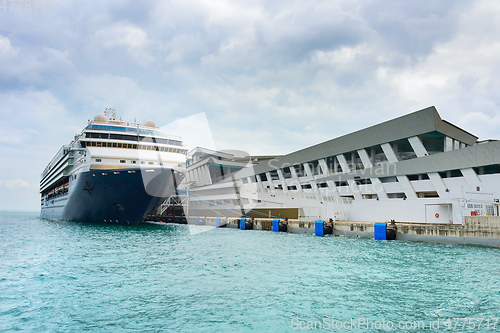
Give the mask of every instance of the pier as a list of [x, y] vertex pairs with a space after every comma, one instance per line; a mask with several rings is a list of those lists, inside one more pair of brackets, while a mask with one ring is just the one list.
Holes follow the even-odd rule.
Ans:
[[[286, 226], [286, 232], [293, 233], [318, 234], [317, 229], [318, 222], [326, 228], [331, 228], [331, 236], [361, 237], [366, 238], [385, 239], [387, 238], [377, 238], [376, 231], [377, 225], [386, 231], [390, 230], [394, 232], [396, 240], [417, 241], [436, 243], [461, 244], [469, 244], [500, 247], [500, 216], [467, 216], [463, 225], [451, 224], [410, 223], [391, 221], [385, 223], [375, 222], [333, 221], [304, 221], [295, 219], [283, 220], [285, 219], [257, 218], [201, 217], [163, 217], [162, 222], [235, 228], [245, 230], [251, 225], [251, 230], [266, 231], [277, 231], [282, 229], [273, 228], [273, 223], [278, 223]], [[247, 228], [241, 226], [244, 221]], [[329, 236], [327, 233], [320, 236]]]

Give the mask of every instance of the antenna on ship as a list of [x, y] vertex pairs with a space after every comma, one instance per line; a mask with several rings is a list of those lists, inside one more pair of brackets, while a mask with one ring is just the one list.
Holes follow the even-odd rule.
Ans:
[[116, 110], [112, 108], [106, 108], [104, 112], [105, 116], [107, 117], [108, 121], [116, 121]]

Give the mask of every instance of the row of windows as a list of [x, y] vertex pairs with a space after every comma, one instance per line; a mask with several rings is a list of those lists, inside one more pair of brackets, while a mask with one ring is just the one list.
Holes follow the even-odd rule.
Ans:
[[133, 132], [143, 134], [148, 134], [152, 135], [163, 136], [162, 132], [142, 129], [136, 128], [123, 127], [115, 126], [95, 125], [89, 125], [86, 129], [105, 130], [115, 131], [128, 132]]
[[[103, 159], [97, 158], [95, 160], [96, 163], [101, 163]], [[130, 163], [135, 164], [137, 164], [137, 160], [130, 160]], [[127, 163], [127, 160], [120, 160], [120, 163], [124, 164]], [[148, 165], [153, 165], [156, 163], [152, 162], [147, 162]], [[140, 161], [140, 164], [146, 164], [146, 162], [144, 161]], [[158, 162], [158, 165], [162, 166], [163, 164], [164, 163]]]
[[498, 164], [493, 164], [495, 165], [490, 165], [479, 167], [474, 167], [473, 170], [477, 173], [475, 174], [480, 175], [495, 174], [500, 173], [500, 165]]
[[167, 144], [179, 146], [182, 146], [182, 142], [177, 140], [168, 139], [153, 137], [146, 137], [134, 135], [124, 135], [120, 134], [106, 133], [86, 132], [85, 135], [86, 138], [92, 138], [111, 139], [116, 140], [139, 141], [143, 141], [163, 144]]
[[[129, 170], [125, 171], [121, 171], [124, 173], [126, 172], [130, 174], [136, 173], [136, 171], [134, 170]], [[110, 175], [117, 175], [121, 173], [120, 171], [116, 171], [112, 172], [109, 172]], [[153, 169], [148, 169], [143, 171], [147, 172], [155, 172], [155, 170]], [[108, 172], [103, 172], [101, 173], [103, 176], [107, 176], [108, 174]], [[87, 178], [89, 177], [88, 173], [87, 175], [83, 175], [82, 178]], [[94, 177], [97, 175], [94, 173], [91, 175]]]
[[[494, 165], [491, 165], [473, 168], [477, 175], [492, 174], [496, 174], [500, 173], [500, 167], [499, 163]], [[463, 177], [462, 172], [458, 168], [453, 170], [438, 172], [441, 178], [448, 178]], [[427, 173], [417, 174], [407, 175], [408, 180], [411, 181], [428, 180], [430, 179]], [[379, 179], [381, 183], [388, 183], [399, 182], [397, 176], [390, 176], [388, 177], [380, 177]], [[367, 179], [355, 179], [356, 185], [368, 185], [373, 183], [368, 177]], [[334, 181], [336, 187], [349, 186], [348, 182], [344, 180], [345, 181]], [[318, 188], [329, 188], [328, 184], [326, 182], [316, 183]], [[300, 185], [302, 189], [311, 189], [312, 187], [309, 183]], [[261, 177], [261, 181], [267, 181], [267, 177], [265, 173], [258, 175]], [[291, 185], [292, 186], [287, 186], [288, 190], [297, 190], [297, 186]], [[425, 193], [425, 197], [433, 197], [433, 194]], [[282, 189], [282, 185], [280, 184], [274, 189]], [[252, 181], [256, 183], [256, 178], [252, 176]], [[243, 183], [248, 183], [245, 179]]]
[[[302, 163], [282, 168], [283, 176], [286, 180], [292, 178], [292, 174], [291, 169], [293, 168], [298, 177], [302, 177], [306, 176], [306, 169], [303, 164], [307, 164], [313, 176], [325, 174], [326, 171], [321, 168], [318, 159], [304, 163]], [[407, 138], [389, 143], [399, 161], [416, 158], [417, 157]], [[382, 164], [388, 161], [383, 150], [379, 144], [378, 146], [368, 147], [364, 149], [369, 160], [373, 166]], [[340, 154], [344, 158], [348, 168], [351, 171], [366, 169], [365, 168], [357, 150]], [[424, 142], [424, 146], [427, 150], [429, 154], [445, 151], [444, 144], [445, 137], [443, 136], [437, 139], [426, 137], [419, 138]], [[337, 156], [329, 156], [324, 158], [328, 172], [332, 174], [345, 172], [342, 167]], [[452, 170], [441, 174], [441, 178], [458, 177], [462, 176], [459, 170]], [[279, 180], [277, 170], [270, 171], [271, 180]], [[264, 174], [260, 174], [262, 181], [266, 181], [268, 177]], [[484, 175], [493, 172], [491, 169], [485, 169]], [[421, 179], [409, 179], [412, 180], [423, 180]]]
[[[350, 171], [359, 170], [363, 170], [364, 167], [361, 161], [357, 152], [353, 152], [344, 154], [348, 166]], [[293, 168], [298, 177], [302, 177], [306, 176], [306, 170], [303, 163], [297, 164], [290, 167], [285, 167], [281, 169], [285, 179], [291, 179], [292, 175], [291, 168]], [[335, 156], [330, 156], [325, 159], [326, 164], [330, 174], [338, 173], [342, 173], [343, 171]], [[325, 173], [322, 171], [318, 160], [313, 161], [304, 163], [308, 165], [310, 170], [313, 176], [322, 175]], [[271, 180], [279, 180], [279, 176], [276, 169], [270, 172]], [[262, 181], [267, 181], [267, 177], [265, 173], [259, 175]]]
[[[477, 175], [494, 174], [500, 173], [500, 165], [496, 164], [480, 167], [474, 167], [473, 169]], [[463, 176], [462, 171], [457, 169], [439, 172], [438, 173], [441, 178], [454, 178]], [[421, 174], [415, 174], [407, 175], [408, 180], [411, 181], [428, 180], [430, 179], [427, 173]], [[397, 176], [389, 176], [387, 177], [380, 177], [379, 179], [381, 183], [387, 183], [398, 182]], [[356, 179], [356, 184], [359, 185], [371, 184], [371, 179]], [[336, 186], [348, 186], [347, 181], [335, 181]], [[267, 181], [267, 178], [265, 174], [260, 174], [260, 176], [262, 181]], [[321, 187], [327, 187], [326, 185]]]
[[467, 204], [467, 208], [475, 208], [473, 209], [479, 208], [483, 208], [483, 205], [481, 204]]
[[81, 148], [92, 147], [101, 147], [116, 148], [135, 149], [155, 151], [168, 152], [178, 153], [182, 154], [186, 154], [187, 150], [177, 148], [165, 147], [146, 145], [130, 144], [113, 142], [85, 141], [81, 141]]

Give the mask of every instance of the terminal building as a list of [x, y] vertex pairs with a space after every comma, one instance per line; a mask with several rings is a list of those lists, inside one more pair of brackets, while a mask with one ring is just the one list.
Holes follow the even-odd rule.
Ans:
[[185, 212], [191, 216], [226, 216], [275, 217], [299, 219], [307, 221], [318, 219], [328, 220], [382, 222], [390, 221], [449, 224], [462, 224], [464, 216], [499, 216], [500, 181], [500, 142], [495, 140], [478, 141], [478, 137], [441, 118], [435, 107], [430, 107], [282, 156], [245, 156], [236, 152], [219, 152], [198, 147], [189, 152], [186, 167], [186, 176], [182, 188], [189, 199]]

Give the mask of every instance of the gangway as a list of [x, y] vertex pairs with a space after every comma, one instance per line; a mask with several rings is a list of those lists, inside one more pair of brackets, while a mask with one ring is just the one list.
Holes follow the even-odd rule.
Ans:
[[[159, 212], [161, 216], [169, 207], [174, 206], [182, 206], [187, 208], [188, 210], [189, 204], [189, 196], [185, 195], [180, 195], [176, 194], [169, 197], [161, 204]], [[186, 214], [187, 216], [187, 211]]]

